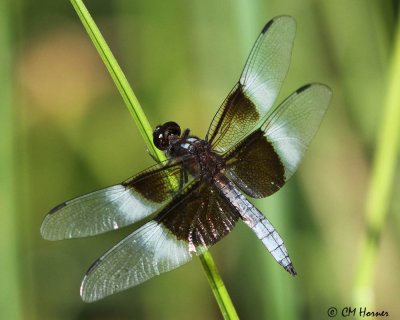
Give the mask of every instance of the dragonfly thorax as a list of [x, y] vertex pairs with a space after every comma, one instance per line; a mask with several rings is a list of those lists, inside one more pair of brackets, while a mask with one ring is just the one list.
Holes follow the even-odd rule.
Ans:
[[206, 141], [193, 136], [185, 137], [185, 133], [182, 138], [174, 138], [169, 141], [169, 145], [166, 152], [168, 156], [179, 161], [182, 161], [182, 165], [191, 175], [211, 183], [217, 173], [218, 173], [224, 168], [225, 162], [221, 156], [216, 153]]

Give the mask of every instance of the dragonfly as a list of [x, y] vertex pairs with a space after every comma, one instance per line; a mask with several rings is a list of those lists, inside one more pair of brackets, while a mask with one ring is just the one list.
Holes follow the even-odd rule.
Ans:
[[277, 106], [273, 106], [288, 72], [296, 29], [295, 20], [287, 15], [274, 18], [264, 26], [252, 49], [239, 79], [214, 116], [204, 139], [191, 135], [189, 128], [182, 131], [177, 123], [170, 121], [156, 127], [153, 134], [153, 141], [156, 147], [166, 153], [167, 160], [158, 163], [120, 183], [64, 202], [52, 209], [45, 217], [41, 227], [41, 235], [47, 240], [57, 240], [92, 236], [124, 227], [148, 218], [148, 221], [110, 249], [92, 264], [85, 275], [80, 288], [80, 294], [84, 302], [93, 302], [144, 282], [156, 276], [177, 268], [208, 249], [232, 231], [237, 222], [241, 220], [251, 229], [277, 262], [294, 277], [296, 272], [282, 238], [271, 223], [246, 197], [263, 198], [278, 192], [295, 172], [319, 127], [329, 104], [332, 93], [326, 85], [315, 83], [302, 86]]

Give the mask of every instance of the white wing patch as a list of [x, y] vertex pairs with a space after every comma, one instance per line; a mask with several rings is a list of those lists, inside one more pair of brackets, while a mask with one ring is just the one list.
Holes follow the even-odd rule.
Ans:
[[66, 202], [52, 210], [45, 218], [41, 227], [41, 233], [43, 237], [48, 240], [57, 240], [89, 236], [99, 234], [125, 226], [136, 222], [150, 215], [167, 202], [159, 203], [154, 203], [146, 200], [129, 187], [127, 188], [122, 185], [116, 185], [90, 193]]
[[326, 86], [321, 84], [313, 84], [302, 87], [289, 97], [275, 109], [272, 112], [263, 125], [261, 129], [265, 132], [265, 136], [269, 142], [271, 142], [282, 161], [285, 169], [285, 180], [289, 179], [295, 171], [300, 163], [309, 145], [320, 125], [323, 117], [329, 104], [332, 94], [330, 89]]
[[[144, 198], [135, 193], [132, 189], [125, 187], [121, 185], [116, 185], [111, 192], [106, 192], [106, 196], [109, 202], [114, 204], [113, 205], [121, 218], [117, 219], [120, 220], [123, 226], [139, 221], [143, 219], [151, 214], [161, 207], [161, 205], [148, 201]], [[115, 196], [116, 191], [120, 196]], [[117, 225], [117, 228], [121, 227]]]
[[124, 239], [106, 253], [90, 268], [81, 285], [81, 297], [86, 302], [92, 302], [98, 300], [115, 293], [137, 285], [155, 276], [172, 270], [190, 261], [192, 256], [189, 252], [188, 241], [179, 240], [173, 235], [161, 224], [151, 221]]

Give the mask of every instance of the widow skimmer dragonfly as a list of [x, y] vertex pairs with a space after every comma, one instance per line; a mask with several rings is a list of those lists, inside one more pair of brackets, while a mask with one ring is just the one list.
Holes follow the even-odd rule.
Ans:
[[200, 254], [228, 234], [240, 218], [254, 232], [278, 263], [293, 275], [297, 275], [282, 239], [269, 220], [246, 199], [245, 195], [255, 198], [266, 197], [278, 191], [295, 172], [319, 126], [331, 98], [331, 90], [323, 84], [311, 84], [301, 87], [279, 105], [273, 106], [289, 67], [296, 26], [294, 19], [287, 16], [279, 16], [268, 22], [257, 39], [238, 82], [220, 107], [213, 119], [204, 140], [191, 135], [187, 128], [181, 135], [180, 127], [173, 121], [156, 127], [153, 140], [157, 148], [164, 150], [169, 159], [145, 170], [119, 184], [81, 196], [58, 205], [47, 214], [41, 226], [41, 234], [45, 239], [54, 240], [92, 236], [129, 225], [155, 214], [154, 218], [129, 235], [109, 250], [90, 267], [83, 280], [80, 291], [82, 299], [87, 302], [92, 302], [141, 283], [157, 275], [174, 269], [190, 261], [193, 253]]

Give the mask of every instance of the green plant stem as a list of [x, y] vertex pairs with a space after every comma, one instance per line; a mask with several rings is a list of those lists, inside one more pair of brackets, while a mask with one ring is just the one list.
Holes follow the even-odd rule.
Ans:
[[108, 70], [118, 89], [136, 124], [151, 153], [160, 161], [166, 160], [163, 152], [157, 149], [152, 142], [152, 133], [153, 131], [139, 103], [123, 72], [102, 35], [84, 4], [82, 0], [70, 0], [80, 19]]
[[[81, 0], [71, 0], [72, 4], [102, 59], [113, 79], [123, 99], [132, 115], [149, 149], [156, 158], [160, 161], [165, 160], [165, 155], [152, 144], [152, 129], [138, 101], [125, 76], [91, 16], [84, 4]], [[225, 319], [238, 319], [237, 315], [231, 300], [222, 280], [217, 270], [211, 255], [207, 250], [200, 255], [200, 259], [204, 268], [206, 275], [218, 304]]]
[[354, 288], [354, 298], [357, 305], [372, 305], [374, 300], [372, 286], [375, 263], [380, 236], [385, 224], [391, 193], [396, 166], [396, 161], [399, 147], [400, 131], [400, 35], [400, 23], [398, 22], [395, 38], [395, 43], [391, 62], [389, 69], [388, 89], [384, 106], [382, 119], [378, 133], [376, 149], [367, 196], [366, 209], [366, 233], [362, 240]]
[[211, 287], [216, 300], [218, 304], [224, 319], [239, 319], [235, 309], [221, 277], [220, 276], [211, 255], [208, 251], [203, 251], [199, 257], [203, 266], [205, 272], [209, 281]]

